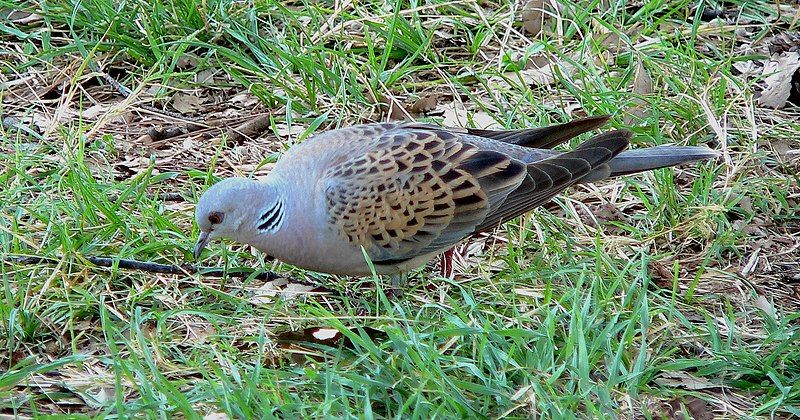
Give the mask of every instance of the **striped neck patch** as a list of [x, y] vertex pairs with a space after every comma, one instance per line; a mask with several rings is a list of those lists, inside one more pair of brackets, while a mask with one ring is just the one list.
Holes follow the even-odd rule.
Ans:
[[279, 230], [284, 219], [284, 203], [282, 199], [278, 198], [271, 208], [265, 211], [259, 219], [259, 224], [256, 228], [263, 233], [274, 233]]

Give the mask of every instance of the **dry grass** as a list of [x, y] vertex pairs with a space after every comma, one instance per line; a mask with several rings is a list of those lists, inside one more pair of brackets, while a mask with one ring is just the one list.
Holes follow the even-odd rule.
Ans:
[[[584, 7], [570, 3], [413, 2], [396, 7], [376, 2], [256, 2], [253, 8], [233, 1], [152, 3], [49, 2], [0, 2], [0, 89], [3, 130], [0, 135], [0, 258], [34, 254], [58, 260], [56, 265], [3, 263], [0, 305], [0, 413], [21, 416], [74, 413], [90, 416], [223, 416], [498, 417], [748, 417], [800, 415], [800, 224], [797, 179], [800, 121], [798, 83], [770, 72], [788, 69], [800, 43], [797, 7], [790, 3], [725, 2], [722, 16], [712, 21], [688, 2], [654, 1], [639, 6], [608, 0]], [[705, 144], [724, 153], [718, 162], [644, 174], [574, 189], [545, 208], [462, 246], [454, 279], [441, 279], [431, 266], [413, 276], [411, 288], [401, 300], [388, 300], [374, 280], [337, 278], [287, 267], [243, 246], [215, 246], [208, 263], [228, 267], [264, 267], [321, 285], [327, 293], [288, 297], [294, 286], [255, 279], [165, 275], [91, 266], [81, 256], [108, 256], [181, 265], [195, 239], [191, 213], [198, 194], [219, 176], [264, 176], [285, 149], [318, 131], [361, 122], [406, 118], [469, 126], [527, 127], [605, 112], [614, 115], [609, 126], [633, 128], [636, 144]], [[767, 107], [787, 88], [790, 102], [778, 111]], [[106, 81], [107, 73], [133, 91], [125, 96]], [[318, 328], [338, 335], [324, 348]]]

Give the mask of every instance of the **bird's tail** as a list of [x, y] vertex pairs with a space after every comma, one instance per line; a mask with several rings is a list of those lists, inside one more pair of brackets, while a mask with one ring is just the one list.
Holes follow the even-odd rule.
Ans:
[[648, 148], [629, 150], [622, 152], [606, 163], [605, 167], [598, 168], [580, 181], [585, 182], [596, 181], [610, 177], [625, 175], [650, 170], [674, 166], [694, 161], [713, 159], [720, 153], [706, 147], [694, 146], [657, 146]]

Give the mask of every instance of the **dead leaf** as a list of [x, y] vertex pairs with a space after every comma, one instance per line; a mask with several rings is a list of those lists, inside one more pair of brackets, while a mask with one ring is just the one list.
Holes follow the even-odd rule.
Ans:
[[73, 381], [63, 381], [63, 386], [77, 396], [89, 407], [97, 409], [107, 406], [110, 400], [112, 402], [115, 395], [115, 390], [113, 386], [93, 386], [82, 382], [76, 383], [70, 383]]
[[305, 131], [305, 127], [301, 125], [294, 124], [290, 126], [284, 123], [279, 123], [275, 125], [276, 129], [276, 134], [279, 136], [284, 138], [296, 136], [304, 132]]
[[[301, 342], [320, 344], [333, 347], [338, 345], [344, 339], [344, 346], [352, 349], [352, 344], [350, 340], [345, 337], [347, 336], [337, 329], [328, 327], [311, 327], [298, 331], [290, 331], [278, 333], [274, 338], [275, 341], [284, 345]], [[386, 334], [382, 331], [369, 327], [360, 328], [373, 340], [382, 340], [386, 338]], [[358, 334], [358, 330], [352, 327], [351, 332]]]
[[108, 111], [108, 106], [103, 104], [97, 104], [85, 109], [81, 113], [81, 117], [88, 119], [94, 119], [100, 115]]
[[178, 58], [176, 65], [176, 69], [183, 70], [196, 67], [200, 61], [199, 57], [193, 54], [185, 54]]
[[525, 69], [541, 69], [547, 67], [550, 62], [546, 54], [536, 54], [531, 56], [526, 64]]
[[792, 78], [796, 72], [800, 69], [800, 53], [793, 52], [784, 54], [770, 60], [765, 66], [762, 74], [767, 76], [764, 82], [766, 86], [758, 100], [759, 105], [766, 107], [778, 109], [783, 107], [789, 98], [792, 90]]
[[[679, 420], [683, 420], [687, 416], [684, 414], [688, 414], [688, 418], [695, 420], [711, 420], [715, 418], [712, 408], [707, 402], [699, 398], [689, 395], [683, 397], [683, 404], [680, 398], [676, 398], [667, 402], [666, 417], [670, 419]], [[685, 413], [681, 406], [685, 406]]]
[[393, 97], [382, 97], [380, 103], [380, 108], [388, 118], [390, 120], [405, 120], [409, 115], [404, 106], [397, 100]]
[[413, 103], [409, 109], [410, 112], [414, 114], [423, 114], [435, 110], [438, 104], [438, 94], [426, 94]]
[[661, 372], [654, 380], [654, 382], [661, 386], [675, 388], [680, 388], [688, 390], [700, 390], [720, 387], [720, 385], [715, 384], [704, 378], [697, 377], [688, 372], [682, 371], [671, 371], [667, 372]]
[[687, 410], [692, 418], [695, 420], [711, 420], [715, 418], [715, 416], [711, 407], [707, 402], [699, 398], [692, 396], [687, 396], [685, 405]]
[[234, 104], [238, 104], [245, 108], [249, 108], [253, 107], [261, 101], [255, 96], [248, 92], [242, 92], [231, 97], [228, 101]]
[[779, 139], [771, 142], [770, 144], [773, 150], [780, 159], [784, 158], [791, 149], [789, 142], [783, 139]]
[[527, 69], [522, 70], [517, 73], [524, 83], [525, 85], [530, 86], [532, 85], [537, 86], [546, 86], [551, 85], [557, 81], [553, 72], [553, 67], [549, 64], [543, 67]]
[[3, 9], [2, 14], [9, 13], [4, 17], [11, 22], [20, 25], [26, 25], [42, 21], [42, 16], [37, 14], [25, 11], [16, 10], [8, 11], [8, 9]]
[[731, 64], [737, 72], [738, 71], [743, 76], [748, 78], [762, 73], [762, 67], [758, 61], [748, 60], [750, 61], [736, 61]]
[[444, 118], [443, 125], [451, 127], [469, 127], [486, 129], [489, 128], [502, 128], [489, 114], [482, 111], [469, 112], [461, 102], [451, 102], [446, 104], [443, 104], [439, 107], [444, 111], [443, 116]]
[[183, 114], [192, 114], [201, 109], [208, 98], [202, 98], [194, 95], [177, 92], [172, 99], [172, 107], [179, 112]]
[[214, 74], [217, 72], [213, 69], [205, 69], [195, 74], [195, 79], [196, 83], [202, 84], [215, 85], [214, 78]]
[[604, 32], [597, 35], [596, 38], [598, 40], [598, 44], [606, 48], [610, 52], [615, 53], [619, 52], [622, 48], [623, 44], [621, 38], [617, 33], [613, 32]]
[[[650, 95], [653, 91], [653, 84], [652, 79], [640, 60], [637, 66], [637, 70], [633, 81], [632, 92], [640, 96], [645, 96]], [[643, 122], [649, 116], [647, 101], [640, 97], [636, 97], [633, 101], [636, 105], [629, 109], [624, 119], [626, 125], [632, 125]]]
[[779, 54], [785, 52], [800, 52], [800, 33], [780, 32], [771, 39], [769, 48], [770, 54]]
[[744, 220], [736, 220], [732, 223], [732, 227], [737, 231], [741, 232], [747, 235], [758, 237], [765, 237], [768, 233], [760, 226], [765, 223], [757, 217], [748, 223], [748, 222]]
[[544, 12], [550, 8], [544, 9], [550, 4], [544, 0], [530, 0], [523, 6], [521, 19], [524, 30], [533, 38], [537, 37], [542, 31], [543, 25], [548, 15], [548, 14]]
[[184, 341], [196, 344], [204, 343], [208, 341], [208, 337], [212, 336], [218, 332], [216, 330], [213, 324], [197, 323], [188, 323], [186, 326], [186, 335]]
[[612, 203], [606, 203], [601, 205], [599, 209], [594, 212], [597, 219], [603, 222], [623, 222], [628, 220], [628, 217], [621, 211]]
[[663, 289], [671, 290], [672, 286], [674, 277], [673, 272], [669, 270], [665, 264], [659, 261], [648, 261], [648, 268], [650, 272], [651, 277], [656, 285]]
[[752, 203], [752, 199], [748, 196], [743, 196], [740, 201], [739, 200], [738, 207], [739, 207], [748, 214], [752, 214], [754, 213], [754, 209]]
[[761, 309], [764, 313], [773, 319], [773, 320], [778, 321], [777, 313], [775, 308], [763, 295], [759, 295], [755, 300], [754, 304], [757, 308]]
[[292, 281], [286, 278], [278, 278], [278, 279], [267, 282], [255, 290], [253, 296], [249, 298], [250, 302], [256, 304], [264, 304], [271, 303], [277, 298], [283, 298], [287, 300], [292, 300], [303, 295], [314, 295], [330, 293], [330, 291], [321, 287], [309, 284]]
[[647, 95], [653, 93], [653, 84], [652, 79], [640, 60], [638, 64], [637, 69], [633, 84], [633, 92], [642, 95]]

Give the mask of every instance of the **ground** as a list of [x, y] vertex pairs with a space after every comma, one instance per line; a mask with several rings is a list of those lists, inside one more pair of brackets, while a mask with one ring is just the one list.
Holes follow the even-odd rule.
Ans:
[[[393, 417], [536, 417], [701, 418], [784, 417], [800, 415], [800, 225], [797, 179], [800, 143], [800, 15], [796, 1], [507, 2], [430, 0], [425, 2], [219, 0], [134, 2], [0, 0], [0, 259], [0, 414], [235, 418], [312, 416]], [[387, 295], [388, 282], [306, 273], [237, 244], [212, 244], [201, 263], [224, 271], [199, 275], [189, 254], [197, 233], [192, 211], [200, 193], [222, 176], [262, 177], [287, 148], [322, 130], [363, 122], [412, 119], [454, 126], [523, 128], [599, 114], [611, 114], [610, 128], [632, 128], [634, 148], [660, 144], [705, 145], [721, 152], [720, 159], [572, 188], [548, 205], [461, 246], [453, 278], [441, 278], [433, 265], [412, 274], [403, 296]], [[172, 275], [126, 266], [128, 259], [174, 266]]]

